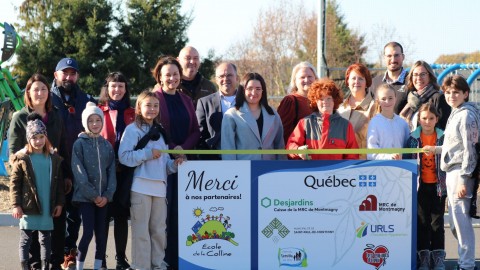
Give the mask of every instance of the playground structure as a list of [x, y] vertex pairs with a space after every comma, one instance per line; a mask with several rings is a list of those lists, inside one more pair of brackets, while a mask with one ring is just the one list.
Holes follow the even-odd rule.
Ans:
[[[21, 45], [21, 39], [17, 34], [13, 26], [5, 22], [0, 24], [3, 29], [4, 41], [0, 63], [0, 109], [0, 149], [2, 161], [6, 161], [8, 158], [6, 143], [6, 135], [12, 110], [20, 110], [24, 105], [22, 92], [8, 69], [2, 67], [2, 64], [10, 60]], [[6, 171], [3, 162], [0, 163], [0, 175], [5, 175]]]

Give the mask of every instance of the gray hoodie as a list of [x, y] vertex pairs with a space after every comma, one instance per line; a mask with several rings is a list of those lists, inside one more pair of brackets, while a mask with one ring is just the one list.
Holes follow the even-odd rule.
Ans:
[[100, 136], [96, 137], [92, 137], [84, 133], [80, 133], [73, 146], [72, 155], [72, 162], [71, 164], [74, 177], [74, 190], [72, 202], [93, 202], [97, 196], [106, 197], [111, 203], [116, 187], [116, 182], [115, 159], [113, 148], [109, 142]]
[[453, 109], [448, 120], [444, 136], [444, 143], [442, 147], [441, 162], [440, 166], [443, 171], [448, 172], [459, 168], [461, 177], [459, 184], [465, 184], [471, 177], [477, 162], [477, 156], [475, 146], [478, 140], [480, 119], [479, 110], [475, 104], [470, 102], [465, 102], [455, 109]]

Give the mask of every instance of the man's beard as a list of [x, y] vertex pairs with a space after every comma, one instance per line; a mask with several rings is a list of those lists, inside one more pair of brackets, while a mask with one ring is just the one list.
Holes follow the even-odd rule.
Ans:
[[70, 81], [61, 81], [58, 86], [64, 93], [70, 95], [73, 89], [74, 89], [75, 83], [74, 83]]

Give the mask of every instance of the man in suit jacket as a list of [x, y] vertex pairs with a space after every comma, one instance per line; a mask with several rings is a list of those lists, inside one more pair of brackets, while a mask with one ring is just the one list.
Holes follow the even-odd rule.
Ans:
[[[223, 115], [227, 110], [235, 105], [235, 97], [238, 80], [237, 70], [234, 64], [226, 62], [221, 62], [216, 68], [215, 77], [219, 90], [215, 93], [199, 99], [197, 103], [196, 114], [198, 121], [201, 135], [197, 149], [212, 150], [220, 149], [220, 137]], [[221, 160], [221, 155], [200, 155], [198, 159], [209, 160]]]

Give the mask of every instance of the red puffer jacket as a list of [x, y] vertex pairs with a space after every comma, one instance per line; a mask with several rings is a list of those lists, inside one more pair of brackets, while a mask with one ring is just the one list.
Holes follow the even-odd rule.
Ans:
[[[290, 136], [285, 149], [296, 149], [301, 146], [307, 145], [309, 149], [354, 149], [358, 148], [354, 130], [350, 122], [342, 117], [336, 112], [331, 115], [322, 115], [318, 112], [315, 112], [310, 115], [300, 120], [296, 127]], [[309, 156], [314, 160], [330, 160], [353, 159], [359, 159], [359, 154], [314, 154]], [[299, 159], [298, 154], [291, 154], [290, 157], [294, 159]]]

